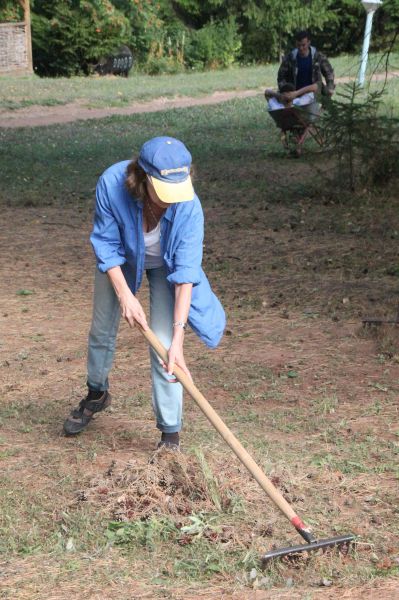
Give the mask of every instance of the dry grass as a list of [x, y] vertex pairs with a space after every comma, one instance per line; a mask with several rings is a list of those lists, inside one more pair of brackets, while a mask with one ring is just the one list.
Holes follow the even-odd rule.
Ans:
[[102, 507], [109, 518], [121, 521], [145, 520], [153, 516], [165, 515], [177, 518], [177, 524], [182, 517], [200, 512], [210, 512], [216, 509], [227, 509], [231, 502], [231, 496], [239, 481], [236, 473], [234, 477], [231, 471], [227, 472], [220, 471], [217, 479], [210, 470], [202, 454], [188, 456], [182, 453], [160, 449], [154, 453], [148, 464], [139, 463], [133, 459], [125, 465], [111, 464], [102, 477], [91, 479], [89, 486], [78, 493], [77, 501], [94, 503], [98, 508]]

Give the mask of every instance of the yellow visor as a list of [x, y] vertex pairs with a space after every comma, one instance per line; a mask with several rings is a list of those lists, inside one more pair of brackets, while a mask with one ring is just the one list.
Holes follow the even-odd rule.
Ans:
[[148, 177], [157, 195], [162, 202], [170, 204], [189, 201], [193, 200], [195, 194], [190, 175], [184, 181], [175, 183], [167, 182], [160, 180], [148, 175]]

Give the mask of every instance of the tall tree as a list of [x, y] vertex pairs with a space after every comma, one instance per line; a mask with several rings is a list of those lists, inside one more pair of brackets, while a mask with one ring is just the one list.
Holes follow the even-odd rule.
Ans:
[[233, 16], [239, 24], [243, 42], [243, 50], [244, 58], [257, 60], [272, 59], [278, 59], [281, 53], [290, 44], [292, 33], [297, 29], [304, 29], [321, 30], [326, 24], [337, 19], [332, 7], [334, 0], [234, 0], [227, 2], [220, 0], [174, 0], [174, 4], [186, 20], [199, 26], [203, 25], [211, 18], [222, 20]]

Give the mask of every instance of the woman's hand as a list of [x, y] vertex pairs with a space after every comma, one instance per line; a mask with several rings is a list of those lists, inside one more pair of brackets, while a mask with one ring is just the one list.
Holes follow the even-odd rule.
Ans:
[[[180, 329], [175, 332], [175, 334], [168, 352], [168, 364], [162, 364], [167, 371], [168, 375], [173, 375], [173, 371], [175, 366], [176, 365], [181, 368], [186, 375], [191, 379], [192, 379], [190, 372], [186, 365], [183, 350], [184, 331]], [[177, 381], [176, 378], [172, 383]]]
[[[164, 369], [167, 371], [168, 375], [172, 375], [175, 365], [181, 368], [186, 375], [191, 379], [191, 375], [186, 365], [183, 352], [184, 333], [184, 329], [181, 325], [187, 322], [191, 301], [192, 283], [175, 284], [175, 301], [173, 331], [173, 336], [171, 345], [168, 352], [168, 364], [163, 364]], [[175, 379], [170, 382], [178, 381]]]
[[132, 328], [137, 322], [145, 331], [149, 329], [144, 311], [141, 305], [128, 286], [120, 266], [116, 266], [108, 270], [107, 274], [111, 282], [119, 301], [122, 316], [123, 316]]
[[132, 327], [137, 323], [145, 330], [149, 329], [144, 311], [140, 303], [134, 295], [127, 289], [119, 298], [122, 317], [125, 318], [129, 325]]

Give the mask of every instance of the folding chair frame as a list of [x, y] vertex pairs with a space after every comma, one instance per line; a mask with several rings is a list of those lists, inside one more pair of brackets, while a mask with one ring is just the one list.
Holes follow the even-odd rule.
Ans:
[[[316, 123], [318, 114], [302, 107], [290, 107], [268, 112], [282, 132], [281, 137], [283, 145], [287, 150], [291, 150], [292, 143], [294, 143], [294, 148], [293, 153], [297, 156], [301, 155], [302, 148], [305, 141], [308, 137], [312, 137], [321, 148], [324, 144], [324, 140], [321, 128]], [[308, 105], [310, 107], [315, 105]]]

